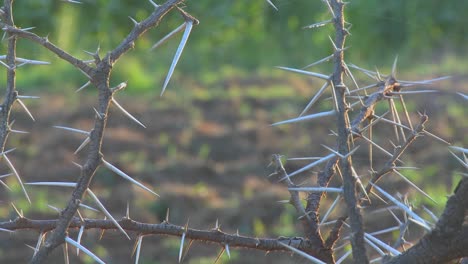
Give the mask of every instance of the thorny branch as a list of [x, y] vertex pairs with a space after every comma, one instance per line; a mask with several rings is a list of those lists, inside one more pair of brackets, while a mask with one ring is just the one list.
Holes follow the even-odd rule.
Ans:
[[[97, 168], [103, 164], [120, 174], [125, 174], [104, 160], [101, 151], [102, 141], [108, 117], [108, 111], [112, 102], [139, 124], [144, 126], [123, 109], [113, 98], [114, 93], [125, 88], [126, 82], [114, 88], [109, 87], [110, 77], [114, 63], [135, 45], [135, 41], [148, 30], [156, 26], [167, 13], [175, 8], [184, 17], [188, 34], [192, 25], [197, 25], [199, 21], [177, 6], [182, 0], [168, 0], [164, 5], [157, 5], [153, 2], [155, 9], [148, 18], [140, 22], [133, 20], [134, 27], [124, 40], [101, 60], [97, 51], [93, 55], [95, 67], [69, 54], [49, 41], [47, 37], [42, 37], [15, 26], [12, 14], [12, 0], [6, 0], [0, 15], [2, 19], [1, 25], [8, 37], [8, 45], [6, 58], [7, 80], [6, 96], [0, 110], [0, 135], [1, 153], [12, 169], [17, 174], [6, 156], [5, 145], [10, 130], [10, 117], [11, 107], [18, 98], [15, 86], [16, 66], [16, 38], [25, 38], [37, 43], [83, 72], [99, 92], [94, 128], [87, 134], [89, 143], [88, 153], [79, 178], [70, 200], [58, 219], [48, 220], [31, 220], [21, 215], [13, 221], [0, 222], [0, 228], [5, 230], [32, 229], [39, 231], [46, 236], [46, 240], [32, 258], [31, 263], [43, 263], [51, 251], [65, 242], [67, 231], [71, 229], [124, 230], [133, 232], [139, 236], [157, 234], [177, 236], [195, 241], [214, 242], [224, 246], [249, 248], [268, 251], [284, 251], [286, 244], [328, 263], [334, 263], [334, 246], [339, 237], [343, 226], [348, 218], [351, 230], [350, 239], [355, 263], [369, 263], [365, 246], [365, 236], [362, 217], [359, 209], [361, 205], [367, 205], [367, 195], [382, 176], [397, 169], [395, 164], [407, 148], [420, 134], [425, 133], [424, 126], [428, 119], [426, 115], [421, 116], [420, 124], [413, 129], [400, 92], [401, 86], [394, 76], [394, 72], [383, 81], [378, 76], [377, 91], [363, 98], [359, 98], [362, 106], [356, 117], [350, 122], [348, 115], [351, 108], [347, 101], [348, 89], [344, 81], [344, 74], [350, 75], [355, 82], [344, 59], [345, 41], [348, 34], [343, 13], [345, 3], [340, 0], [324, 0], [332, 16], [325, 24], [333, 24], [335, 28], [335, 38], [332, 42], [335, 52], [326, 59], [333, 59], [334, 69], [332, 76], [314, 73], [310, 75], [327, 79], [327, 84], [322, 87], [321, 92], [331, 86], [335, 108], [333, 113], [337, 118], [337, 154], [328, 160], [324, 169], [319, 173], [317, 182], [320, 187], [328, 187], [331, 179], [338, 170], [343, 177], [342, 197], [347, 205], [347, 213], [338, 218], [327, 239], [323, 240], [320, 231], [318, 211], [326, 192], [322, 191], [309, 193], [304, 207], [298, 191], [290, 189], [290, 201], [300, 216], [304, 229], [305, 238], [290, 238], [282, 237], [269, 239], [243, 236], [222, 232], [217, 225], [213, 230], [200, 230], [171, 224], [167, 220], [160, 224], [153, 224], [134, 221], [127, 217], [119, 221], [108, 220], [85, 219], [76, 217], [77, 210], [86, 191], [91, 192], [88, 187]], [[370, 143], [362, 134], [365, 129], [361, 128], [365, 121], [379, 120], [374, 111], [378, 102], [389, 99], [392, 115], [396, 115], [392, 97], [398, 94], [405, 110], [406, 116], [411, 132], [401, 146], [396, 147], [393, 154], [387, 153], [390, 157], [386, 164], [377, 172], [372, 171], [372, 176], [366, 187], [359, 193], [356, 186], [362, 183], [354, 172], [351, 156], [351, 147], [357, 139], [361, 138]], [[466, 211], [468, 207], [468, 179], [463, 179], [448, 202], [444, 212], [433, 230], [419, 241], [415, 246], [398, 256], [385, 258], [383, 263], [411, 263], [416, 259], [425, 262], [443, 262], [468, 255], [468, 230], [464, 222]], [[291, 180], [283, 166], [279, 155], [273, 155], [273, 162], [276, 166], [276, 172], [286, 179], [288, 188], [297, 187]], [[393, 119], [396, 120], [403, 135], [403, 127], [397, 114]], [[436, 247], [442, 249], [438, 251], [431, 250]], [[375, 122], [368, 125], [370, 129]], [[429, 82], [418, 82], [423, 85]], [[372, 75], [369, 70], [365, 74]]]

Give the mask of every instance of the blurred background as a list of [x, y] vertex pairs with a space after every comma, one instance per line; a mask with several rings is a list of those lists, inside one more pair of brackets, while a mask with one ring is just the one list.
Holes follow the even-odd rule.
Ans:
[[[178, 34], [156, 50], [150, 51], [150, 46], [184, 22], [178, 12], [171, 12], [156, 29], [149, 31], [114, 67], [111, 85], [128, 81], [128, 86], [116, 99], [149, 128], [142, 129], [117, 110], [112, 108], [103, 148], [105, 159], [154, 190], [162, 197], [155, 199], [103, 167], [99, 169], [93, 180], [92, 189], [117, 219], [124, 216], [128, 201], [131, 219], [158, 224], [170, 208], [170, 221], [183, 226], [190, 217], [190, 226], [199, 229], [213, 228], [217, 218], [223, 231], [261, 237], [302, 236], [293, 207], [276, 202], [289, 197], [285, 187], [266, 178], [274, 169], [267, 168], [271, 154], [278, 153], [287, 157], [322, 156], [330, 153], [319, 144], [334, 145], [335, 138], [329, 135], [334, 126], [334, 119], [322, 119], [306, 123], [270, 127], [272, 123], [297, 116], [322, 84], [320, 80], [282, 71], [273, 66], [301, 68], [333, 53], [329, 37], [333, 37], [332, 25], [310, 30], [303, 27], [331, 17], [322, 1], [298, 0], [273, 0], [279, 12], [262, 0], [242, 1], [199, 0], [186, 2], [185, 10], [200, 20], [200, 24], [194, 28], [165, 94], [160, 98], [161, 88], [182, 34]], [[398, 55], [398, 78], [406, 80], [422, 80], [448, 75], [453, 77], [430, 87], [441, 91], [435, 94], [407, 96], [406, 102], [415, 124], [420, 111], [429, 114], [428, 130], [455, 145], [467, 147], [466, 101], [454, 92], [468, 93], [467, 1], [371, 1], [355, 0], [346, 5], [347, 20], [352, 25], [347, 43], [346, 62], [388, 74], [394, 59]], [[33, 123], [20, 107], [14, 107], [15, 129], [27, 130], [30, 134], [9, 136], [7, 148], [17, 148], [10, 156], [24, 181], [76, 181], [80, 171], [71, 161], [82, 163], [87, 149], [78, 155], [72, 154], [84, 138], [52, 127], [62, 125], [87, 130], [92, 128], [97, 93], [94, 87], [75, 93], [87, 80], [80, 72], [39, 46], [19, 39], [17, 53], [19, 57], [52, 62], [47, 66], [23, 66], [17, 70], [17, 88], [20, 94], [41, 96], [41, 100], [24, 100], [37, 120]], [[82, 50], [93, 51], [100, 45], [102, 57], [119, 43], [134, 26], [128, 16], [142, 21], [154, 10], [148, 1], [85, 0], [81, 6], [59, 1], [15, 1], [14, 10], [16, 26], [24, 28], [34, 26], [33, 33], [43, 36], [78, 58], [91, 59]], [[395, 175], [387, 175], [381, 183], [391, 193], [405, 193], [418, 211], [424, 205], [439, 215], [463, 168], [449, 153], [445, 144], [424, 136], [414, 143], [403, 158], [405, 165], [421, 168], [401, 172], [438, 201], [433, 202], [416, 192]], [[29, 218], [46, 219], [58, 216], [47, 204], [63, 209], [72, 190], [56, 188], [26, 187], [34, 203], [27, 203], [15, 178], [9, 177], [5, 181], [12, 190], [0, 189], [0, 215], [2, 221], [16, 218], [11, 201]], [[82, 243], [108, 263], [131, 263], [133, 243], [117, 232], [106, 232], [101, 240], [99, 231], [87, 231]], [[33, 252], [25, 244], [35, 246], [38, 233], [26, 230], [10, 234], [0, 233], [0, 260], [5, 263], [25, 263]], [[144, 237], [140, 263], [176, 263], [180, 239], [162, 236]], [[282, 253], [268, 253], [232, 248], [230, 260], [224, 255], [220, 263], [303, 263], [302, 259]], [[185, 263], [213, 263], [221, 248], [215, 245], [195, 242], [185, 259]], [[369, 232], [396, 225], [389, 213], [375, 212], [365, 227]], [[354, 159], [359, 174], [366, 180], [369, 176], [368, 148], [362, 145]], [[374, 139], [389, 149], [394, 136], [391, 128], [382, 123], [375, 128]], [[296, 180], [312, 185], [320, 168], [314, 168]], [[327, 94], [310, 112], [330, 110], [332, 106]], [[72, 263], [92, 263], [91, 259], [82, 253], [77, 257], [70, 251]], [[385, 163], [386, 157], [374, 149], [374, 170]], [[311, 69], [325, 74], [331, 73], [331, 63], [326, 63]], [[62, 250], [55, 250], [50, 263], [63, 263]], [[372, 84], [372, 80], [354, 71], [361, 86]], [[293, 171], [308, 163], [286, 162], [287, 171]], [[414, 225], [409, 241], [421, 234], [421, 230]], [[88, 218], [103, 218], [102, 214], [82, 211]], [[322, 215], [335, 197], [331, 196], [322, 206]], [[398, 232], [381, 237], [385, 242], [397, 237]], [[384, 103], [377, 108], [377, 114], [387, 111], [388, 105]], [[6, 41], [1, 44], [2, 55], [6, 53]], [[1, 173], [9, 173], [8, 168], [2, 163]], [[332, 216], [337, 216], [344, 208], [340, 206]], [[0, 83], [5, 83], [5, 74], [0, 74]], [[84, 202], [93, 206], [91, 199]]]

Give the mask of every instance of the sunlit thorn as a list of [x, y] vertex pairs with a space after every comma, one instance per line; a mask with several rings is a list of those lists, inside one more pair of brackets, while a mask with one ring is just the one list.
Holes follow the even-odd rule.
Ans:
[[139, 261], [140, 256], [141, 248], [142, 243], [143, 235], [141, 235], [138, 237], [136, 251], [135, 263], [137, 264]]
[[111, 100], [114, 105], [120, 110], [128, 117], [138, 124], [144, 128], [146, 128], [147, 127], [143, 124], [137, 119], [123, 108], [113, 97]]
[[62, 126], [54, 125], [53, 127], [55, 128], [64, 130], [77, 133], [82, 134], [89, 136], [90, 134], [90, 132], [74, 128]]
[[337, 205], [340, 200], [341, 200], [342, 196], [340, 195], [338, 195], [332, 204], [322, 218], [319, 224], [320, 225], [321, 225], [326, 222], [331, 213]]
[[86, 205], [82, 203], [80, 203], [79, 206], [80, 207], [96, 212], [98, 212], [100, 211], [90, 206]]
[[422, 194], [436, 204], [438, 203], [434, 200], [434, 199], [421, 189], [415, 184], [412, 182], [406, 177], [397, 170], [394, 169], [393, 172], [397, 174], [399, 176], [405, 181]]
[[168, 207], [167, 209], [165, 219], [165, 223], [169, 223], [169, 215], [170, 211]]
[[335, 109], [330, 111], [322, 112], [309, 115], [302, 116], [295, 118], [282, 121], [271, 124], [271, 126], [275, 126], [285, 124], [300, 122], [307, 120], [310, 120], [322, 117], [331, 116], [335, 115], [336, 113]]
[[87, 190], [86, 190], [89, 195], [93, 198], [95, 202], [101, 210], [114, 224], [129, 240], [131, 240], [127, 233], [125, 231], [119, 224], [112, 215], [111, 215], [100, 201], [96, 195], [88, 188]]
[[384, 256], [385, 254], [385, 252], [378, 247], [375, 243], [370, 240], [365, 236], [364, 239], [365, 242], [377, 252], [380, 256]]
[[78, 248], [83, 251], [83, 252], [89, 256], [95, 261], [101, 264], [105, 264], [105, 262], [104, 262], [93, 253], [89, 250], [75, 241], [70, 238], [71, 237], [67, 237], [69, 236], [65, 237], [65, 242], [74, 246]]
[[451, 145], [450, 143], [443, 139], [431, 133], [424, 129], [423, 132], [424, 133], [429, 136], [447, 145]]
[[439, 218], [431, 211], [425, 206], [424, 205], [422, 206], [424, 211], [435, 221], [433, 222], [438, 222]]
[[179, 251], [178, 262], [181, 263], [184, 243], [185, 238], [186, 234], [186, 232], [183, 232], [181, 238], [180, 246]]
[[394, 62], [393, 63], [391, 76], [394, 78], [396, 78], [396, 70], [398, 59], [398, 54], [395, 58]]
[[278, 242], [278, 244], [290, 250], [294, 253], [296, 253], [301, 256], [309, 260], [313, 263], [318, 264], [326, 264], [326, 263], [298, 249], [284, 243], [280, 242]]
[[[77, 238], [77, 243], [80, 244], [82, 236], [84, 232], [85, 226], [86, 225], [82, 224], [79, 231]], [[80, 250], [78, 247], [76, 253], [78, 257], [79, 254], [79, 250]]]
[[5, 162], [6, 160], [7, 165], [12, 172], [16, 177], [18, 181], [25, 196], [30, 204], [31, 204], [31, 201], [29, 196], [19, 175], [17, 171], [10, 160], [6, 155], [9, 151], [1, 153], [3, 155]]
[[457, 94], [461, 96], [463, 99], [468, 100], [468, 95], [466, 95], [460, 92], [457, 92]]
[[175, 54], [174, 58], [172, 62], [165, 80], [163, 86], [160, 96], [162, 96], [171, 78], [177, 64], [182, 54], [182, 52], [188, 40], [191, 31], [193, 26], [193, 22], [192, 20], [188, 20], [184, 23], [186, 24], [184, 32], [180, 43]]
[[148, 1], [155, 7], [153, 8], [157, 8], [161, 5], [156, 4], [154, 1], [150, 0]]
[[335, 17], [336, 19], [336, 16], [331, 5], [330, 4], [328, 0], [322, 0], [327, 6], [329, 10], [329, 11], [334, 19]]
[[284, 70], [293, 72], [310, 76], [318, 78], [329, 81], [330, 77], [330, 76], [323, 74], [314, 72], [306, 71], [303, 70], [286, 67], [280, 66], [276, 66], [276, 68]]
[[316, 101], [317, 102], [320, 97], [324, 92], [326, 89], [330, 84], [329, 80], [322, 85], [322, 86], [317, 92], [311, 100], [304, 109], [299, 116], [300, 117], [304, 115], [313, 105]]
[[47, 205], [48, 207], [60, 214], [61, 210], [60, 209], [56, 207], [51, 205]]
[[226, 243], [224, 247], [229, 259], [231, 258], [229, 246], [230, 245]]
[[468, 148], [464, 148], [455, 146], [449, 146], [450, 149], [463, 153], [468, 154]]
[[177, 33], [181, 31], [185, 28], [186, 24], [185, 22], [168, 34], [156, 43], [149, 49], [152, 50], [153, 50], [159, 47], [160, 46]]
[[22, 211], [23, 210], [18, 210], [15, 205], [11, 202], [11, 205], [19, 217], [20, 218], [24, 218]]
[[0, 59], [0, 64], [10, 70], [13, 69], [11, 67], [2, 61]]
[[24, 103], [23, 103], [18, 97], [16, 101], [23, 107], [23, 108], [32, 120], [35, 121], [34, 117], [33, 116]]
[[468, 162], [466, 161], [464, 161], [456, 155], [456, 154], [449, 150], [449, 151], [455, 159], [459, 162], [467, 169], [468, 169]]
[[89, 137], [86, 137], [85, 139], [75, 151], [74, 153], [75, 155], [80, 151], [91, 141]]
[[344, 260], [351, 255], [352, 251], [350, 250], [348, 251], [336, 261], [336, 264], [340, 264], [343, 263]]
[[311, 25], [304, 26], [303, 29], [313, 29], [317, 28], [322, 27], [328, 24], [330, 24], [334, 21], [331, 19], [329, 20], [323, 21], [311, 24]]
[[136, 185], [144, 190], [148, 191], [149, 192], [154, 195], [159, 197], [159, 195], [141, 183], [135, 180], [128, 175], [126, 174], [122, 171], [108, 162], [106, 160], [102, 159], [102, 164], [103, 162], [104, 166], [118, 175]]
[[96, 115], [99, 120], [102, 120], [103, 119], [103, 115], [96, 109], [93, 107], [93, 111], [94, 110]]
[[133, 22], [135, 26], [138, 26], [139, 24], [139, 22], [138, 22], [130, 16], [127, 17]]
[[271, 0], [266, 0], [269, 5], [273, 7], [277, 12], [278, 10], [278, 8], [273, 4]]
[[12, 191], [12, 190], [4, 181], [0, 180], [0, 184], [5, 187], [8, 191]]
[[278, 181], [280, 181], [280, 182], [286, 179], [286, 178], [294, 176], [307, 170], [311, 169], [311, 168], [320, 164], [336, 156], [337, 155], [333, 153], [331, 154], [326, 156], [305, 166], [291, 173], [286, 177], [284, 177]]
[[73, 0], [62, 0], [60, 1], [74, 4], [82, 4], [84, 3], [79, 1]]
[[91, 83], [92, 82], [88, 81], [74, 92], [78, 93], [79, 92], [91, 84]]
[[369, 183], [370, 184], [383, 195], [393, 203], [405, 212], [410, 216], [411, 216], [410, 220], [412, 219], [413, 221], [428, 231], [431, 231], [431, 228], [427, 225], [426, 221], [419, 216], [411, 210], [408, 206], [394, 198], [393, 196], [389, 194], [381, 188], [376, 185], [377, 184]]
[[368, 239], [372, 241], [374, 243], [383, 248], [389, 252], [394, 255], [399, 255], [402, 253], [397, 250], [389, 246], [385, 243], [371, 235], [367, 233], [364, 233], [364, 236]]
[[188, 253], [194, 241], [195, 240], [190, 240], [187, 246], [183, 255], [182, 254], [182, 258], [180, 262], [184, 262], [183, 261]]
[[72, 162], [74, 165], [81, 169], [83, 168], [83, 166], [75, 162]]
[[41, 232], [39, 235], [38, 240], [36, 244], [36, 247], [31, 247], [34, 251], [33, 257], [34, 256], [35, 256], [37, 252], [38, 252], [41, 245], [42, 244], [46, 234], [45, 232]]
[[130, 219], [129, 212], [129, 201], [127, 201], [126, 209], [126, 213], [125, 217], [126, 219]]
[[109, 89], [114, 93], [119, 91], [127, 87], [128, 81], [124, 81], [126, 82], [123, 82], [112, 88]]
[[17, 98], [22, 99], [40, 99], [40, 97], [38, 96], [32, 96], [18, 95]]

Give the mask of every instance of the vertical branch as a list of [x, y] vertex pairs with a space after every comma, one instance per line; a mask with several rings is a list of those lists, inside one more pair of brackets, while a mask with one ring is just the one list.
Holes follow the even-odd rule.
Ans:
[[[344, 66], [344, 46], [346, 37], [348, 33], [344, 26], [344, 3], [340, 0], [330, 0], [330, 5], [332, 6], [334, 15], [335, 39], [336, 48], [333, 59], [334, 65], [334, 71], [332, 77], [332, 81], [335, 91], [338, 110], [337, 108], [338, 150], [344, 157], [350, 152], [350, 144], [352, 139], [350, 135], [350, 124], [348, 114], [349, 107], [345, 97], [346, 87], [343, 80]], [[347, 208], [350, 220], [351, 234], [350, 238], [352, 247], [353, 256], [355, 263], [368, 263], [365, 247], [362, 217], [358, 205], [356, 189], [356, 179], [353, 175], [351, 170], [352, 162], [351, 156], [341, 159], [339, 163], [343, 176], [343, 195]]]
[[[9, 132], [10, 115], [12, 106], [15, 100], [17, 95], [16, 88], [16, 71], [15, 67], [16, 53], [16, 43], [17, 39], [16, 36], [8, 34], [8, 44], [7, 49], [6, 64], [8, 65], [7, 72], [7, 77], [6, 92], [4, 101], [1, 106], [0, 113], [0, 145], [1, 147], [0, 152], [4, 153], [7, 139]], [[14, 24], [12, 10], [12, 0], [6, 0], [4, 3], [2, 17], [6, 24], [13, 26]]]

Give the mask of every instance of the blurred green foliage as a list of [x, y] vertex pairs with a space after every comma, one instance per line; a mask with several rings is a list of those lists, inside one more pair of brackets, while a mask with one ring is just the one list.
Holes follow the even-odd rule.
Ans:
[[[264, 0], [250, 1], [234, 1], [201, 0], [187, 1], [185, 9], [202, 21], [194, 29], [174, 76], [173, 85], [181, 78], [193, 79], [204, 83], [213, 78], [217, 79], [224, 74], [234, 74], [268, 69], [272, 72], [279, 72], [271, 67], [277, 65], [302, 67], [331, 53], [329, 36], [333, 35], [332, 26], [328, 25], [318, 29], [304, 30], [304, 26], [329, 19], [330, 15], [321, 1], [299, 0], [279, 0], [274, 2], [280, 11], [275, 11]], [[355, 0], [348, 3], [347, 16], [352, 26], [348, 44], [351, 48], [347, 54], [348, 61], [369, 67], [388, 67], [396, 54], [400, 55], [400, 67], [418, 71], [409, 62], [417, 61], [427, 65], [442, 64], [444, 71], [463, 73], [466, 68], [467, 35], [464, 28], [468, 23], [468, 17], [464, 14], [468, 7], [468, 1], [459, 1], [455, 4], [449, 1], [430, 2], [419, 0], [371, 1]], [[102, 56], [120, 42], [131, 29], [133, 25], [128, 16], [141, 20], [150, 14], [152, 6], [146, 1], [87, 0], [82, 6], [49, 0], [15, 1], [14, 11], [16, 24], [21, 27], [37, 27], [32, 31], [42, 36], [48, 35], [50, 40], [78, 58], [88, 59], [83, 50], [93, 51], [100, 45]], [[184, 21], [177, 12], [171, 12], [159, 26], [137, 42], [136, 49], [126, 56], [115, 67], [113, 85], [128, 79], [134, 93], [160, 86], [170, 64], [180, 38], [180, 34], [155, 51], [148, 51], [152, 45]], [[18, 56], [51, 61], [51, 66], [36, 67], [26, 66], [27, 74], [20, 74], [18, 80], [20, 90], [39, 87], [49, 90], [71, 90], [80, 86], [85, 82], [86, 77], [39, 46], [23, 40], [19, 42]], [[237, 71], [225, 73], [222, 69], [227, 67]], [[54, 72], [56, 76], [50, 76], [50, 72]], [[430, 65], [425, 72], [432, 70]]]

